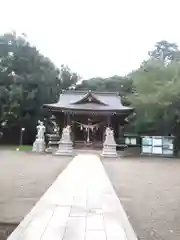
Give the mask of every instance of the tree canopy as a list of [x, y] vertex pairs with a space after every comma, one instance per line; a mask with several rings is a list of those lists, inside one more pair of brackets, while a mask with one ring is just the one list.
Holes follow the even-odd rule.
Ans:
[[128, 96], [128, 100], [135, 109], [137, 114], [134, 123], [135, 131], [141, 133], [147, 133], [147, 132], [159, 134], [172, 134], [177, 135], [178, 133], [180, 117], [180, 112], [179, 108], [180, 104], [180, 70], [179, 51], [178, 46], [174, 43], [169, 43], [166, 41], [161, 41], [156, 44], [154, 50], [149, 53], [149, 60], [143, 63], [139, 69], [130, 74], [131, 80], [132, 78], [134, 92]]
[[95, 78], [87, 80], [85, 80], [79, 85], [77, 85], [76, 89], [83, 90], [88, 90], [104, 91], [117, 92], [121, 95], [123, 99], [126, 103], [127, 104], [126, 98], [129, 93], [131, 93], [132, 89], [132, 79], [127, 77], [113, 76], [114, 77], [104, 78], [106, 79], [100, 78]]
[[77, 74], [72, 72], [67, 66], [62, 65], [60, 70], [46, 57], [41, 54], [36, 47], [30, 45], [25, 36], [17, 36], [16, 33], [8, 33], [0, 36], [0, 124], [1, 128], [10, 128], [15, 125], [18, 128], [25, 127], [29, 133], [34, 132], [36, 123], [38, 119], [43, 119], [45, 113], [42, 107], [44, 103], [52, 103], [58, 99], [60, 90], [69, 88], [77, 82], [78, 78]]
[[165, 61], [169, 61], [174, 60], [178, 57], [180, 52], [176, 43], [171, 43], [165, 40], [163, 40], [161, 41], [156, 43], [154, 49], [151, 51], [149, 51], [149, 56], [152, 58]]
[[137, 132], [144, 133], [151, 132], [165, 134], [170, 134], [175, 133], [175, 130], [178, 125], [180, 113], [179, 109], [180, 99], [180, 63], [172, 62], [167, 66], [162, 65], [155, 62], [154, 65], [151, 62], [151, 68], [147, 71], [140, 69], [133, 73], [131, 75], [133, 81], [133, 85], [135, 90], [133, 94], [129, 95], [128, 98], [131, 103], [131, 105], [135, 108], [136, 112], [135, 128]]

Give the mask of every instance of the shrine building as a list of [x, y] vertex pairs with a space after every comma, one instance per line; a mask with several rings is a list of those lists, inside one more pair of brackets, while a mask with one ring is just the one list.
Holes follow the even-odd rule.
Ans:
[[56, 121], [60, 129], [61, 134], [62, 129], [68, 125], [71, 127], [71, 136], [74, 146], [83, 145], [102, 145], [104, 138], [105, 129], [108, 127], [112, 128], [114, 131], [114, 136], [116, 141], [121, 135], [121, 127], [124, 126], [126, 118], [134, 111], [131, 107], [123, 106], [119, 93], [109, 92], [83, 91], [70, 90], [60, 92], [59, 99], [57, 103], [48, 104], [44, 104], [44, 107], [48, 109], [56, 118]]

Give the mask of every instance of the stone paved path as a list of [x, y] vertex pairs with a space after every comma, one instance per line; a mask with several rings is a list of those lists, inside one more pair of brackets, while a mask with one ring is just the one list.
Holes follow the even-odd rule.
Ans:
[[57, 179], [31, 211], [11, 235], [7, 240], [47, 240], [51, 239], [56, 240], [106, 240], [137, 240], [134, 232], [120, 203], [100, 161], [99, 156], [83, 154], [74, 158], [74, 159]]

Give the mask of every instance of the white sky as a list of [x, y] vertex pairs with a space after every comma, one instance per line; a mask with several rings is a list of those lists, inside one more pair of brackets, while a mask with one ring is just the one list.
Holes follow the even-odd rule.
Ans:
[[164, 39], [170, 41], [180, 44], [180, 0], [7, 0], [0, 0], [1, 13], [0, 16], [0, 32], [4, 32], [13, 30], [26, 33], [31, 43], [37, 46], [43, 54], [51, 59], [59, 68], [61, 64], [68, 64], [71, 69], [78, 72], [83, 78], [87, 78], [99, 76], [106, 77], [114, 75], [123, 75], [138, 67], [142, 61], [146, 58], [148, 52], [156, 42]]

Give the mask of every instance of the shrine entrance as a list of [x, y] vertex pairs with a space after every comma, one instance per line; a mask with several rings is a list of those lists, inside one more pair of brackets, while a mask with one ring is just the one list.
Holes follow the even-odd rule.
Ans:
[[106, 122], [104, 122], [104, 119], [99, 117], [86, 116], [82, 116], [80, 117], [76, 117], [75, 120], [72, 120], [72, 126], [73, 136], [75, 144], [82, 143], [86, 146], [91, 146], [98, 145], [103, 142], [103, 134], [106, 124]]

